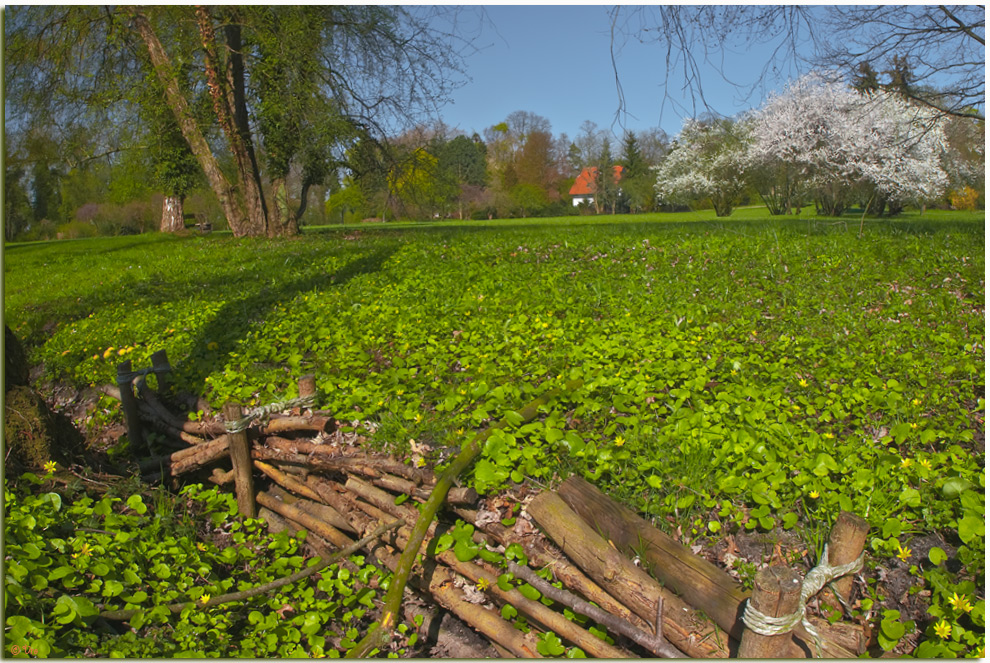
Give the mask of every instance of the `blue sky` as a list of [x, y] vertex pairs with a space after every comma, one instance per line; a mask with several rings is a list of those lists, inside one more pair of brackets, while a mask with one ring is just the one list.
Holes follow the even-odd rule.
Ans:
[[[581, 123], [588, 119], [620, 136], [624, 127], [637, 130], [659, 126], [672, 136], [678, 132], [685, 116], [691, 115], [692, 98], [681, 93], [682, 79], [672, 80], [668, 89], [669, 99], [664, 103], [665, 51], [658, 43], [644, 44], [634, 39], [617, 39], [616, 63], [626, 103], [626, 113], [615, 119], [620, 104], [610, 52], [610, 5], [501, 5], [484, 7], [486, 19], [474, 44], [479, 50], [466, 58], [466, 74], [472, 79], [453, 94], [454, 103], [443, 108], [442, 115], [446, 124], [470, 134], [502, 121], [510, 113], [517, 110], [529, 111], [550, 119], [555, 136], [565, 131], [572, 140], [578, 135]], [[763, 97], [760, 91], [746, 100], [744, 92], [724, 82], [717, 67], [707, 67], [703, 81], [706, 99], [717, 112], [730, 115], [759, 105]], [[769, 56], [768, 49], [755, 46], [745, 52], [727, 54], [725, 69], [731, 80], [748, 84], [756, 81]], [[764, 82], [770, 89], [781, 88], [786, 79]], [[467, 11], [480, 11], [483, 7], [470, 7]], [[624, 7], [625, 16], [634, 8]]]

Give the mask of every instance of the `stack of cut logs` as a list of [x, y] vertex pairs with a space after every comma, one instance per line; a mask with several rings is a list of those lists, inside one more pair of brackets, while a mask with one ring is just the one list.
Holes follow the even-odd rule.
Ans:
[[[599, 658], [650, 657], [720, 658], [738, 656], [761, 658], [856, 657], [866, 650], [862, 626], [810, 618], [820, 638], [816, 641], [799, 623], [790, 634], [761, 637], [743, 626], [742, 615], [749, 592], [727, 574], [584, 481], [573, 476], [555, 490], [515, 497], [525, 506], [511, 527], [503, 525], [512, 501], [499, 496], [480, 501], [474, 489], [452, 488], [440, 518], [432, 523], [420, 560], [406, 588], [407, 598], [431, 599], [485, 636], [502, 656], [540, 657], [538, 630], [553, 631], [563, 641]], [[316, 550], [344, 548], [385, 522], [404, 521], [400, 527], [366, 545], [367, 552], [393, 571], [419, 513], [411, 502], [425, 502], [436, 479], [431, 471], [363, 452], [355, 442], [334, 429], [335, 421], [318, 413], [299, 411], [267, 420], [240, 433], [225, 433], [224, 423], [185, 422], [169, 412], [140, 378], [133, 380], [140, 400], [130, 406], [145, 420], [191, 446], [142, 462], [142, 471], [173, 477], [200, 470], [217, 484], [235, 483], [241, 513], [266, 519], [272, 527], [305, 530]], [[457, 518], [476, 526], [475, 541], [497, 551], [518, 543], [526, 553], [529, 566], [498, 568], [478, 560], [460, 561], [451, 549], [432, 555], [437, 537]], [[867, 529], [861, 518], [843, 513], [830, 536], [829, 564], [838, 565], [855, 560], [863, 549]], [[783, 582], [787, 569], [774, 567], [758, 573], [754, 600], [762, 612], [772, 617], [795, 611]], [[503, 589], [497, 579], [507, 570], [541, 592], [543, 600], [531, 600], [515, 588]], [[614, 641], [607, 643], [578, 622], [565, 618], [562, 607], [590, 618], [584, 624], [605, 626]], [[534, 628], [525, 634], [499, 614], [503, 604], [511, 604]], [[821, 600], [836, 604], [828, 591], [849, 599], [851, 578], [841, 579], [822, 592]], [[563, 589], [548, 584], [533, 571], [549, 568]], [[310, 376], [300, 381], [300, 395], [311, 393], [315, 385]], [[240, 416], [240, 407], [228, 405], [224, 413], [228, 422]], [[228, 457], [233, 469], [219, 468]]]

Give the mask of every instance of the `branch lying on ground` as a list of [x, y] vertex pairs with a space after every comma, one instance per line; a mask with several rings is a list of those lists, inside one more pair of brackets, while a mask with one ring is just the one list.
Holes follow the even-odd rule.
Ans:
[[[291, 575], [251, 589], [227, 594], [211, 598], [205, 603], [193, 601], [168, 605], [169, 610], [174, 613], [179, 613], [188, 607], [200, 607], [205, 608], [250, 598], [290, 584], [315, 574], [330, 565], [359, 551], [366, 545], [385, 533], [405, 523], [401, 520], [397, 520], [390, 523], [381, 525], [365, 537], [327, 557], [321, 557], [318, 563]], [[131, 609], [129, 610], [105, 611], [98, 614], [100, 618], [122, 621], [129, 620], [142, 610]]]
[[531, 568], [509, 561], [509, 571], [527, 582], [547, 597], [577, 612], [593, 619], [611, 631], [625, 636], [660, 657], [667, 658], [687, 658], [684, 654], [665, 639], [662, 634], [662, 597], [658, 597], [657, 620], [655, 625], [656, 633], [651, 636], [625, 621], [600, 608], [584, 601], [569, 592], [557, 588], [540, 578]]

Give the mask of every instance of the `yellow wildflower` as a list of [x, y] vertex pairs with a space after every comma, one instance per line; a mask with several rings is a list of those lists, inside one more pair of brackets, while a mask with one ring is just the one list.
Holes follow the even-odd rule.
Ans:
[[913, 430], [917, 429], [918, 425], [917, 423], [913, 422], [909, 425], [912, 429]]
[[74, 559], [81, 557], [85, 557], [91, 555], [91, 549], [88, 543], [84, 543], [80, 549], [77, 553], [74, 553], [70, 556]]
[[201, 604], [205, 605], [209, 602], [211, 598], [210, 594], [204, 594], [200, 599]]
[[908, 458], [904, 458], [901, 462], [901, 466], [902, 468], [906, 468], [910, 467], [913, 463], [912, 459]]
[[899, 544], [898, 545], [898, 551], [897, 556], [901, 561], [906, 562], [910, 556], [912, 552], [911, 548], [906, 548]]
[[915, 406], [917, 406], [921, 405], [921, 400], [917, 398], [916, 398], [912, 400], [912, 404]]
[[217, 350], [219, 346], [216, 342], [210, 341], [207, 345], [207, 350], [214, 351], [212, 350]]
[[206, 544], [202, 542], [197, 542], [196, 546], [199, 551], [204, 552], [208, 549], [207, 548]]
[[623, 437], [622, 436], [618, 436], [615, 440], [615, 446], [620, 447], [624, 445], [625, 441]]
[[829, 432], [827, 432], [823, 434], [823, 437], [826, 439], [834, 439], [835, 435]]
[[414, 419], [415, 424], [416, 423], [420, 423], [422, 420], [422, 415], [419, 413], [417, 413]]
[[488, 590], [490, 586], [490, 582], [485, 578], [483, 577], [478, 579], [476, 586], [478, 590], [483, 592]]
[[927, 470], [931, 470], [931, 464], [930, 460], [926, 458], [923, 458], [918, 461], [920, 466], [921, 466]]
[[968, 597], [964, 596], [959, 596], [955, 591], [949, 601], [953, 608], [959, 611], [968, 613], [973, 609], [969, 602]]
[[817, 490], [813, 490], [809, 493], [809, 497], [813, 499], [817, 499], [821, 496]]
[[107, 359], [112, 354], [114, 349], [112, 345], [111, 347], [107, 348], [103, 355], [104, 359]]
[[807, 387], [808, 385], [808, 383], [806, 379], [802, 379], [799, 381], [799, 385], [802, 387]]
[[57, 468], [56, 462], [49, 460], [44, 465], [44, 469], [47, 473], [51, 474], [55, 472]]
[[951, 626], [943, 619], [937, 624], [934, 629], [936, 634], [942, 639], [947, 639], [951, 632]]

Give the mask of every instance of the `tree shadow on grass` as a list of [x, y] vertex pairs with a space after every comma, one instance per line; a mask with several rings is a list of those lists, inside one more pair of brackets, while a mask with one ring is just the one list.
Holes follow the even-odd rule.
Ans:
[[[205, 349], [210, 342], [217, 343], [217, 347], [207, 353], [195, 351], [173, 365], [173, 370], [183, 375], [183, 381], [193, 385], [204, 385], [206, 377], [215, 372], [222, 371], [226, 363], [226, 358], [247, 335], [256, 323], [264, 321], [279, 303], [290, 301], [302, 294], [313, 290], [342, 287], [355, 278], [380, 271], [388, 260], [398, 249], [398, 245], [363, 250], [361, 254], [338, 270], [328, 273], [322, 271], [284, 284], [279, 284], [277, 288], [265, 288], [244, 298], [230, 300], [214, 315], [212, 320], [200, 330], [193, 342], [192, 348]], [[200, 386], [199, 391], [205, 390]]]

